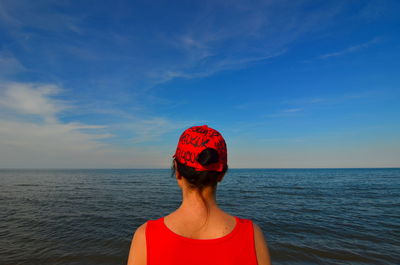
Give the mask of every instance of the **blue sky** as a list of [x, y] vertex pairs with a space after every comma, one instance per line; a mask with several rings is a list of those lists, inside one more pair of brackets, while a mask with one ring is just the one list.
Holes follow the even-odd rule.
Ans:
[[400, 167], [400, 62], [400, 30], [399, 2], [387, 0], [355, 1], [217, 1], [5, 1], [0, 1], [0, 168], [169, 168], [179, 135], [189, 126], [206, 124], [219, 130], [227, 140], [229, 167], [285, 168], [291, 167]]

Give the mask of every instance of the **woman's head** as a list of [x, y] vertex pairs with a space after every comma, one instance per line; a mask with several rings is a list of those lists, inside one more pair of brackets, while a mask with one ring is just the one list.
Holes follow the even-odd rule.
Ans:
[[206, 125], [201, 126], [194, 126], [184, 131], [180, 137], [176, 151], [174, 155], [174, 164], [173, 169], [186, 179], [191, 188], [199, 188], [201, 189], [207, 186], [215, 186], [222, 178], [228, 168], [227, 163], [227, 150], [225, 141], [221, 134], [214, 129], [210, 128]]

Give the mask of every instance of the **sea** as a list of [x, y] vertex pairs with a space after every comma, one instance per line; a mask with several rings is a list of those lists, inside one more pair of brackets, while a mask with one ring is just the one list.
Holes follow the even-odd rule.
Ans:
[[[241, 218], [251, 219], [261, 227], [267, 240], [273, 264], [400, 264], [400, 168], [373, 169], [230, 169], [217, 189], [217, 202], [224, 211]], [[131, 240], [136, 228], [148, 220], [164, 216], [178, 208], [181, 202], [181, 192], [169, 169], [96, 169], [74, 170], [18, 170], [2, 169], [0, 173], [0, 265], [71, 265], [75, 264], [90, 265], [114, 265], [126, 264]]]

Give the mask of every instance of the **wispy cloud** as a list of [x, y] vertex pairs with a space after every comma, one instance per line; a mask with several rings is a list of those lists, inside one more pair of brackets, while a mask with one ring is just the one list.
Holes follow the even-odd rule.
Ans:
[[[83, 124], [75, 122], [67, 123], [61, 123], [56, 116], [69, 106], [64, 102], [52, 97], [63, 91], [55, 85], [44, 85], [20, 83], [11, 83], [1, 85], [0, 116], [0, 156], [1, 158], [0, 167], [4, 167], [16, 165], [23, 166], [27, 164], [46, 165], [46, 162], [58, 164], [63, 162], [56, 160], [61, 158], [66, 159], [73, 159], [74, 154], [81, 154], [83, 153], [88, 154], [106, 146], [97, 140], [112, 136], [111, 134], [103, 133], [97, 133], [96, 130], [104, 128], [104, 126], [99, 126]], [[84, 132], [81, 130], [94, 130], [95, 133]]]
[[[177, 51], [182, 55], [182, 60], [177, 60], [167, 68], [161, 67], [150, 70], [150, 75], [157, 84], [165, 82], [175, 78], [196, 78], [208, 76], [222, 71], [239, 69], [247, 67], [260, 62], [265, 62], [286, 53], [291, 43], [305, 34], [312, 32], [321, 28], [323, 24], [332, 19], [340, 11], [335, 7], [324, 7], [313, 13], [305, 16], [301, 9], [302, 3], [294, 5], [277, 1], [259, 2], [254, 6], [250, 6], [241, 1], [236, 1], [228, 6], [218, 1], [209, 2], [204, 9], [200, 9], [193, 19], [186, 23], [181, 34], [169, 36], [163, 36], [162, 41]], [[277, 9], [284, 13], [290, 14], [291, 20], [281, 20], [273, 11]]]
[[299, 113], [303, 111], [305, 109], [301, 108], [287, 108], [289, 109], [284, 109], [279, 111], [275, 113], [265, 115], [269, 118], [284, 117], [293, 117], [299, 115]]
[[[120, 28], [119, 20], [128, 19], [133, 15], [128, 12], [116, 9], [110, 12], [101, 6], [91, 10], [93, 17], [106, 11], [109, 15], [106, 19], [110, 26], [99, 29], [89, 26], [90, 19], [79, 12], [70, 12], [75, 6], [66, 2], [42, 1], [2, 1], [0, 8], [0, 21], [10, 26], [9, 32], [21, 46], [28, 50], [33, 49], [26, 40], [37, 40], [35, 50], [42, 54], [41, 58], [51, 65], [53, 60], [76, 60], [85, 65], [95, 62], [100, 65], [116, 65], [121, 70], [116, 73], [106, 68], [95, 73], [94, 79], [98, 77], [123, 80], [122, 84], [141, 84], [136, 89], [153, 87], [177, 78], [191, 79], [209, 76], [223, 71], [241, 69], [257, 63], [262, 63], [285, 54], [292, 42], [306, 34], [318, 30], [331, 21], [339, 11], [336, 5], [325, 4], [310, 13], [305, 13], [303, 7], [308, 1], [300, 1], [295, 4], [290, 1], [257, 1], [251, 6], [245, 1], [233, 1], [228, 4], [222, 1], [204, 1], [197, 4], [192, 14], [171, 20], [171, 30], [161, 30], [146, 21], [141, 21], [149, 26], [142, 38], [137, 38], [138, 33], [133, 27], [118, 31], [114, 28]], [[52, 38], [48, 37], [43, 31], [52, 32]], [[74, 36], [65, 42], [65, 34]], [[281, 19], [282, 15], [292, 19]], [[161, 49], [164, 53], [160, 54]]]
[[334, 52], [321, 55], [316, 58], [320, 59], [326, 59], [328, 58], [341, 56], [347, 54], [352, 53], [368, 48], [373, 45], [379, 42], [380, 40], [380, 38], [375, 38], [367, 42], [360, 44], [351, 46], [339, 51]]
[[11, 52], [7, 51], [3, 50], [5, 51], [0, 51], [0, 79], [3, 78], [9, 78], [13, 75], [26, 70], [26, 69], [15, 57]]
[[327, 101], [327, 99], [326, 97], [316, 96], [314, 97], [307, 97], [295, 98], [289, 99], [282, 101], [282, 104], [287, 105], [299, 105], [304, 106], [308, 105], [321, 104]]
[[303, 108], [288, 108], [290, 109], [286, 109], [281, 112], [285, 113], [292, 113], [299, 112], [303, 110]]
[[[83, 132], [82, 129], [89, 127], [87, 125], [75, 124], [37, 124], [28, 122], [0, 120], [0, 168], [35, 168], [39, 167], [48, 168], [93, 168], [126, 167], [158, 167], [167, 166], [168, 161], [164, 158], [168, 156], [162, 150], [149, 147], [145, 148], [122, 148], [103, 143], [101, 139], [110, 137], [113, 135]], [[89, 126], [96, 131], [98, 127]]]
[[370, 90], [372, 91], [364, 91], [356, 93], [347, 93], [338, 95], [336, 94], [320, 96], [299, 98], [295, 98], [287, 100], [282, 101], [281, 105], [289, 106], [286, 108], [270, 114], [268, 114], [265, 116], [269, 118], [282, 117], [293, 117], [298, 116], [301, 114], [309, 113], [318, 109], [323, 109], [336, 107], [353, 102], [372, 98], [382, 94], [381, 92]]
[[252, 64], [259, 62], [265, 61], [281, 55], [286, 51], [279, 51], [269, 55], [254, 57], [244, 57], [240, 58], [228, 57], [219, 60], [211, 64], [206, 64], [206, 66], [202, 66], [196, 67], [194, 63], [187, 68], [183, 68], [178, 71], [172, 71], [167, 69], [154, 72], [150, 72], [149, 75], [153, 78], [154, 82], [153, 84], [161, 84], [176, 78], [191, 79], [196, 78], [200, 78], [210, 76], [223, 71], [232, 70], [236, 70], [245, 68]]
[[136, 117], [127, 122], [113, 125], [114, 129], [121, 131], [129, 135], [127, 138], [126, 143], [130, 145], [145, 143], [155, 143], [159, 144], [165, 135], [171, 132], [176, 131], [180, 131], [188, 126], [194, 122], [177, 121], [173, 120], [163, 117], [151, 117], [143, 118]]
[[[56, 98], [63, 90], [55, 85], [26, 83], [12, 83], [1, 85], [0, 118], [0, 167], [50, 167], [84, 167], [141, 166], [163, 166], [167, 161], [162, 160], [164, 153], [149, 147], [138, 150], [131, 146], [138, 143], [158, 141], [162, 135], [180, 128], [178, 125], [184, 126], [183, 123], [176, 123], [168, 119], [156, 117], [141, 118], [135, 117], [131, 124], [99, 125], [87, 124], [79, 122], [63, 122], [57, 117], [67, 110], [75, 109], [70, 102], [62, 101]], [[120, 146], [109, 144], [105, 140], [115, 138], [120, 129], [134, 136], [130, 141], [130, 149]], [[153, 157], [153, 161], [144, 161], [145, 157]]]
[[8, 8], [10, 3], [8, 2], [3, 1], [1, 2], [0, 3], [0, 21], [5, 24], [14, 26], [18, 26], [21, 24], [18, 19], [10, 14]]
[[56, 121], [56, 114], [66, 108], [66, 105], [61, 101], [49, 98], [51, 95], [55, 95], [61, 91], [56, 85], [38, 85], [30, 84], [12, 83], [0, 86], [2, 90], [0, 101], [0, 107], [7, 108], [21, 114], [36, 115], [42, 117], [48, 122]]
[[374, 90], [369, 90], [365, 91], [355, 92], [351, 93], [351, 92], [340, 94], [335, 94], [323, 95], [312, 97], [304, 97], [289, 99], [282, 102], [283, 105], [298, 106], [303, 110], [316, 107], [321, 106], [337, 105], [347, 103], [350, 101], [366, 99], [375, 97], [384, 93], [380, 91]]
[[54, 10], [64, 10], [69, 7], [69, 3], [61, 1], [30, 1], [26, 0], [16, 1], [9, 1], [5, 0], [0, 2], [0, 22], [14, 29], [18, 28], [22, 30], [27, 27], [54, 32], [67, 31], [78, 33], [82, 32], [78, 24], [81, 20], [79, 16], [72, 16], [65, 12], [54, 12]]

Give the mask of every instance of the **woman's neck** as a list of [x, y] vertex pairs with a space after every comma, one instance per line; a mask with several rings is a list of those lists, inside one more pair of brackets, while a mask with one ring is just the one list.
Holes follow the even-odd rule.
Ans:
[[215, 199], [216, 195], [216, 189], [211, 187], [206, 187], [201, 191], [198, 189], [182, 189], [182, 202], [180, 206], [176, 211], [190, 218], [193, 217], [197, 217], [207, 216], [211, 213], [216, 211], [220, 211]]

